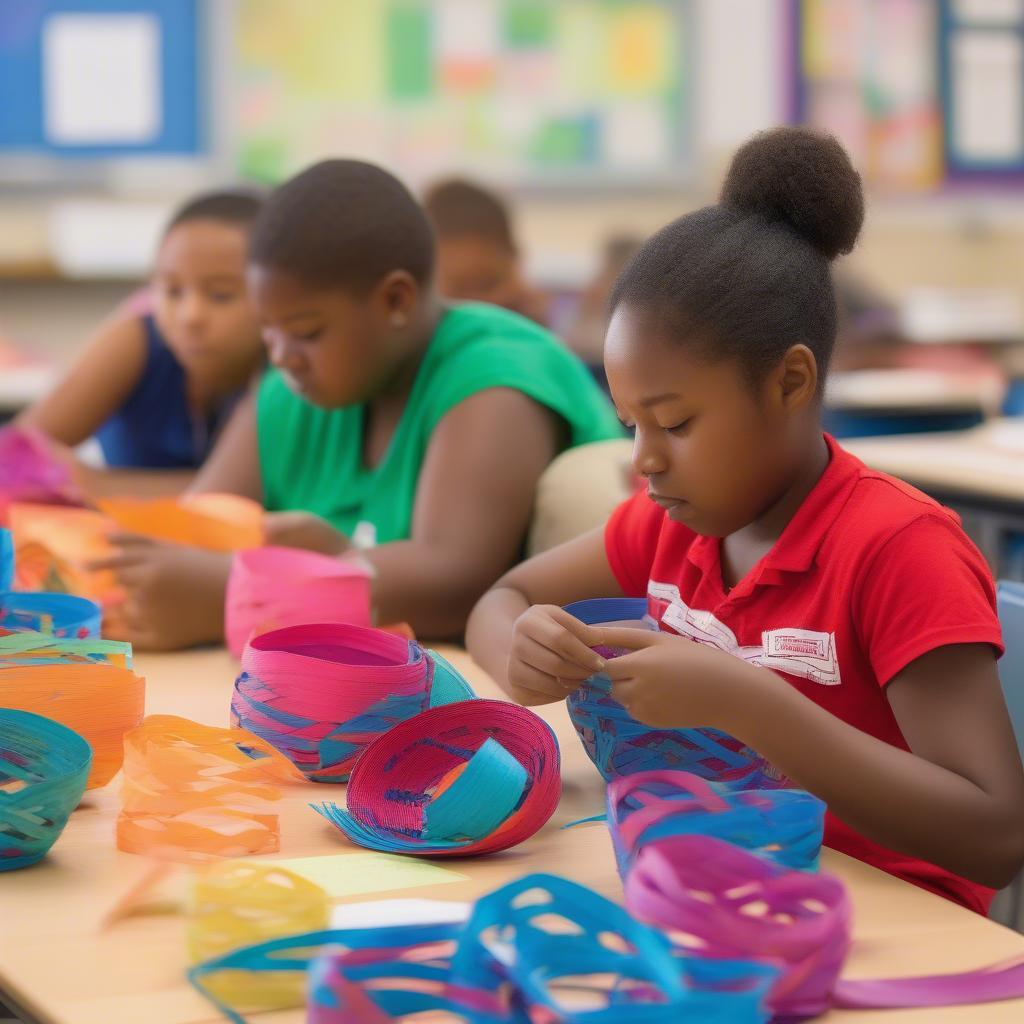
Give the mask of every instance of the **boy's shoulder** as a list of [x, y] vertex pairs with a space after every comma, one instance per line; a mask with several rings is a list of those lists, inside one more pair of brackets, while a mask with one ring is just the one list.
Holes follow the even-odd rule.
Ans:
[[436, 337], [460, 346], [477, 341], [485, 342], [508, 341], [557, 342], [555, 335], [547, 328], [513, 311], [487, 303], [471, 302], [451, 303], [442, 318]]

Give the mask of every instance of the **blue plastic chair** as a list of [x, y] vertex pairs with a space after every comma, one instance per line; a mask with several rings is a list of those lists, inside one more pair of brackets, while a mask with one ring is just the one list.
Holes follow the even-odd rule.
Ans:
[[[1022, 756], [1024, 759], [1024, 583], [1001, 581], [997, 588], [997, 603], [1005, 647], [1005, 653], [999, 664], [999, 671], [1004, 697]], [[1010, 886], [1010, 924], [1019, 928], [1022, 907], [1024, 903], [1024, 872]]]

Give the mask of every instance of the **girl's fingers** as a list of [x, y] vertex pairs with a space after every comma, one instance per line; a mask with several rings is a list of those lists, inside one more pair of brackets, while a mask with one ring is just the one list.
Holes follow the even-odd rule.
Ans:
[[624, 649], [635, 652], [654, 646], [665, 641], [666, 635], [662, 633], [643, 629], [627, 627], [592, 627], [586, 626], [584, 638], [589, 645]]
[[[528, 636], [567, 661], [578, 665], [587, 670], [588, 675], [602, 671], [604, 667], [604, 660], [576, 635], [575, 629], [586, 628], [581, 623], [557, 608], [542, 610], [542, 614], [532, 616], [528, 624], [524, 622], [524, 631]], [[567, 626], [567, 621], [573, 624]]]
[[587, 669], [562, 657], [529, 637], [523, 637], [513, 650], [514, 656], [520, 661], [552, 677], [561, 678], [578, 683], [588, 678], [592, 673]]
[[144, 536], [129, 532], [113, 532], [108, 534], [106, 539], [115, 546], [127, 550], [142, 548], [150, 548], [156, 546], [159, 542], [153, 538]]
[[139, 563], [141, 557], [139, 552], [124, 550], [115, 554], [103, 558], [91, 560], [85, 564], [86, 570], [92, 572], [111, 570], [117, 572]]
[[622, 683], [635, 679], [636, 669], [635, 654], [628, 654], [609, 660], [604, 672], [613, 683]]
[[567, 690], [556, 677], [549, 675], [521, 662], [511, 661], [508, 670], [508, 681], [515, 689], [535, 693], [544, 697], [548, 700], [561, 700], [566, 696]]

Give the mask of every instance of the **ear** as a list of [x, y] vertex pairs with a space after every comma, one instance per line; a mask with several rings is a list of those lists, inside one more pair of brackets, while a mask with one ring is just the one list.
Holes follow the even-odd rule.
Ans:
[[421, 293], [421, 286], [409, 272], [404, 270], [393, 270], [384, 276], [374, 288], [371, 297], [371, 304], [385, 321], [394, 327], [403, 327], [411, 321]]
[[810, 406], [818, 398], [818, 371], [816, 359], [812, 351], [805, 344], [797, 344], [788, 349], [774, 372], [770, 376], [770, 386], [773, 400], [781, 410], [791, 414]]

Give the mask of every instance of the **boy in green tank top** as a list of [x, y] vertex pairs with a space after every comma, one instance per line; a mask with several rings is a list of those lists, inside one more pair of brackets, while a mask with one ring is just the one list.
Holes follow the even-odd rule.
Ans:
[[[581, 362], [543, 328], [513, 313], [486, 305], [444, 306], [432, 287], [434, 241], [424, 213], [399, 180], [375, 166], [352, 160], [331, 160], [312, 166], [280, 187], [270, 198], [253, 229], [249, 281], [272, 368], [235, 416], [192, 490], [246, 494], [267, 506], [267, 543], [365, 559], [375, 572], [373, 600], [379, 621], [406, 621], [424, 638], [459, 637], [475, 600], [518, 559], [526, 536], [538, 479], [556, 454], [569, 447], [622, 436], [615, 414]], [[121, 555], [112, 561], [128, 591], [137, 646], [168, 649], [223, 639], [223, 596], [230, 564], [225, 556], [122, 537]]]

